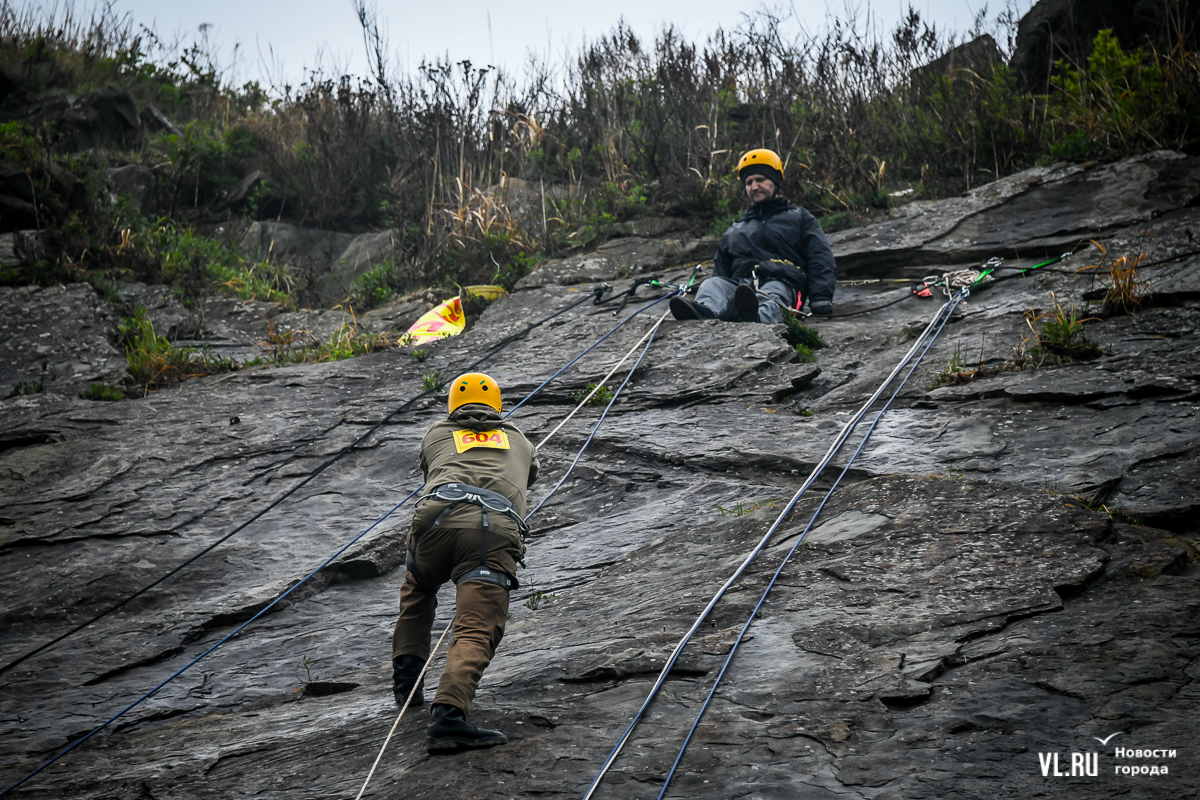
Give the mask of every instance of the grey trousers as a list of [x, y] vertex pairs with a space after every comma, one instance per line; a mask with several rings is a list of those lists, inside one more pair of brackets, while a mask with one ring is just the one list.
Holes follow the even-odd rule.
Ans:
[[[736, 321], [736, 315], [733, 300], [737, 284], [727, 279], [714, 276], [703, 281], [698, 290], [694, 303], [715, 318], [727, 321]], [[785, 321], [779, 302], [790, 309], [794, 309], [797, 301], [797, 291], [783, 281], [768, 281], [760, 285], [758, 297], [758, 314], [760, 323], [777, 323]]]

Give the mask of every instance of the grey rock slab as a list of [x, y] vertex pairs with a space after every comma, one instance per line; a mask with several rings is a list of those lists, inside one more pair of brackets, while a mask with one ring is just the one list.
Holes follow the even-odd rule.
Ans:
[[[732, 662], [666, 796], [911, 798], [1181, 796], [1200, 792], [1191, 745], [1200, 647], [1196, 564], [1189, 560], [1197, 499], [1196, 310], [1184, 257], [1156, 269], [1180, 285], [1136, 314], [1086, 324], [1106, 355], [1085, 364], [1048, 365], [931, 391], [927, 388], [956, 354], [995, 372], [1029, 333], [1024, 312], [1048, 308], [1048, 294], [1082, 305], [1093, 281], [1072, 266], [976, 292], [935, 343], [775, 584]], [[402, 719], [367, 796], [581, 796], [685, 630], [766, 531], [853, 411], [895, 365], [938, 304], [910, 299], [878, 312], [809, 323], [826, 339], [813, 364], [798, 363], [779, 326], [665, 322], [628, 388], [563, 486], [532, 521], [527, 564], [496, 659], [483, 678], [471, 722], [505, 731], [508, 746], [435, 759], [424, 753], [425, 708]], [[429, 345], [423, 362], [399, 349], [341, 362], [249, 370], [187, 382], [136, 401], [98, 405], [58, 391], [0, 402], [0, 661], [6, 662], [117, 601], [237, 527], [420, 391], [425, 374], [453, 375], [539, 319], [582, 297], [588, 301], [515, 341], [480, 366], [501, 381], [508, 407], [616, 325], [615, 304], [591, 305], [589, 282], [561, 285], [556, 278], [495, 302], [466, 334]], [[395, 717], [388, 660], [409, 516], [402, 506], [274, 610], [102, 734], [35, 778], [18, 797], [354, 797]], [[0, 677], [0, 778], [12, 781], [204, 651], [379, 519], [421, 482], [416, 458], [422, 433], [443, 414], [444, 397], [431, 396], [398, 415], [281, 506], [145, 597]], [[702, 625], [596, 796], [606, 799], [652, 797], [755, 603], [816, 509], [833, 471], [822, 476]], [[660, 317], [659, 293], [644, 287], [625, 313], [646, 308], [513, 417], [534, 438], [548, 433], [575, 406], [574, 393], [603, 376]], [[1172, 206], [1188, 175], [1164, 182], [1158, 156], [1128, 164], [1046, 169], [1047, 180], [1130, 180], [1110, 218], [1127, 220], [1140, 191], [1153, 208]], [[1147, 261], [1186, 253], [1190, 208], [1107, 232], [1110, 253], [1147, 252]], [[974, 251], [930, 256], [938, 237], [970, 217], [1051, 185], [1039, 178], [973, 194], [934, 231], [906, 269], [972, 262]], [[530, 494], [537, 503], [564, 474], [601, 411], [588, 406], [540, 451], [544, 475]], [[1134, 779], [1113, 772], [1115, 745], [1177, 748], [1168, 776]], [[1101, 775], [1084, 780], [1042, 777], [1038, 754], [1096, 751]], [[229, 315], [228, 338], [246, 341], [284, 314], [260, 307]], [[866, 308], [895, 294], [888, 283], [839, 287], [839, 305]], [[636, 249], [605, 252], [613, 271], [642, 269]], [[442, 589], [434, 635], [450, 620], [454, 589]], [[663, 267], [664, 281], [685, 281], [689, 269]], [[1100, 224], [1083, 212], [1060, 226]], [[1092, 740], [1122, 731], [1107, 747]]]
[[314, 275], [312, 289], [322, 306], [332, 307], [348, 297], [353, 280], [378, 264], [389, 259], [398, 243], [396, 231], [390, 231], [362, 234], [352, 239], [343, 251], [336, 255], [325, 272]]
[[1189, 206], [1200, 193], [1200, 162], [1177, 153], [1162, 151], [1111, 164], [1035, 168], [980, 187], [960, 198], [910, 203], [888, 221], [833, 234], [829, 237], [842, 274], [848, 277], [881, 277], [891, 270], [923, 264], [956, 263], [972, 256], [982, 261], [993, 256], [1014, 256], [1022, 253], [1057, 254], [1087, 239]]
[[592, 252], [575, 255], [562, 259], [548, 261], [517, 282], [516, 289], [521, 290], [553, 285], [567, 286], [613, 280], [649, 272], [668, 266], [693, 255], [692, 249], [681, 239], [648, 239], [641, 236], [631, 236], [608, 241]]
[[46, 390], [66, 394], [75, 394], [88, 388], [90, 383], [120, 384], [125, 374], [126, 360], [113, 344], [118, 318], [88, 284], [71, 284], [64, 287], [0, 287], [0, 387], [5, 395], [16, 384], [23, 381], [40, 381]]
[[130, 164], [106, 170], [106, 179], [111, 202], [116, 203], [123, 197], [128, 201], [129, 207], [146, 216], [153, 215], [157, 201], [157, 179], [151, 168], [140, 164]]

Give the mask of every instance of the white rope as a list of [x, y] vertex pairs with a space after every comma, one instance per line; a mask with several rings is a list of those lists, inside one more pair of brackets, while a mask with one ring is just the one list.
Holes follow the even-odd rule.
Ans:
[[443, 641], [452, 626], [453, 619], [446, 626], [417, 678], [415, 683], [399, 713], [378, 754], [363, 784], [354, 800], [361, 799], [380, 761], [404, 714], [422, 683], [425, 674], [430, 664], [439, 651]]
[[658, 328], [670, 313], [669, 309], [657, 321], [612, 368], [609, 372], [567, 416], [545, 437], [538, 443], [537, 449], [541, 449], [551, 437], [555, 435], [604, 385], [635, 352]]

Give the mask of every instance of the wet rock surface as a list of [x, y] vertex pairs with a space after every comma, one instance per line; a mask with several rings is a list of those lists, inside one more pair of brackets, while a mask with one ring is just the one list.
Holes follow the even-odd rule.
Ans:
[[[697, 732], [667, 797], [766, 798], [1188, 797], [1200, 790], [1194, 720], [1200, 708], [1200, 572], [1195, 564], [1200, 470], [1199, 254], [1186, 231], [1200, 230], [1200, 209], [1189, 206], [1194, 160], [1162, 154], [1119, 164], [1038, 170], [833, 238], [848, 276], [924, 274], [996, 254], [1041, 257], [1098, 237], [1114, 256], [1144, 251], [1153, 294], [1139, 313], [1086, 323], [1104, 353], [1094, 360], [1021, 370], [1003, 367], [1030, 332], [1024, 313], [1092, 292], [1096, 250], [1081, 248], [1071, 262], [975, 291], [922, 361], [772, 590]], [[505, 731], [511, 744], [487, 752], [430, 758], [422, 749], [427, 711], [403, 719], [366, 797], [580, 797], [640, 704], [674, 644], [767, 528], [849, 417], [910, 346], [938, 302], [907, 297], [904, 283], [841, 284], [837, 312], [880, 310], [813, 323], [827, 344], [806, 364], [782, 338], [783, 326], [664, 321], [649, 352], [564, 488], [535, 519], [506, 638], [482, 683], [471, 722]], [[399, 350], [328, 364], [250, 370], [187, 382], [137, 401], [94, 404], [56, 390], [0, 402], [0, 662], [6, 663], [139, 588], [251, 517], [412, 395], [428, 373], [452, 374], [531, 321], [586, 295], [595, 281], [648, 273], [682, 283], [703, 243], [629, 237], [619, 247], [546, 265], [460, 337], [433, 344], [424, 363]], [[395, 717], [388, 661], [408, 517], [402, 508], [274, 611], [14, 795], [95, 798], [354, 797]], [[432, 398], [401, 415], [259, 522], [119, 612], [0, 676], [0, 776], [5, 786], [170, 675], [292, 585], [420, 484], [415, 453], [443, 403]], [[596, 797], [653, 798], [740, 628], [821, 499], [811, 492], [700, 629]], [[614, 325], [613, 304], [581, 306], [513, 343], [485, 365], [514, 402]], [[514, 417], [532, 438], [544, 436], [666, 310], [641, 288], [634, 318]], [[535, 501], [559, 478], [601, 411], [590, 406], [545, 447]], [[104, 307], [86, 287], [1, 291], [7, 309]], [[1085, 207], [1062, 207], [1055, 225], [1022, 226], [1026, 207], [1051, 208], [1058, 180], [1099, 183]], [[25, 345], [60, 323], [26, 309], [29, 332], [9, 334], [13, 377], [39, 363]], [[1072, 753], [1097, 753], [1097, 776], [1043, 776], [1043, 757], [1070, 773]], [[954, 357], [979, 379], [930, 388]], [[1174, 751], [1173, 757], [1116, 758], [1116, 747]], [[1168, 766], [1167, 775], [1119, 775], [1116, 766]], [[454, 594], [444, 589], [436, 634], [448, 619]], [[97, 343], [115, 321], [94, 310]]]

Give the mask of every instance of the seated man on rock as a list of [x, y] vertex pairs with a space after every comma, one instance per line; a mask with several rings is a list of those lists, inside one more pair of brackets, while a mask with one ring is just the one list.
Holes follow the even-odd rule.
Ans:
[[670, 309], [676, 320], [717, 319], [728, 321], [775, 323], [784, 321], [784, 309], [799, 310], [803, 301], [814, 316], [831, 316], [836, 277], [836, 264], [825, 234], [815, 216], [779, 195], [784, 179], [782, 162], [775, 152], [763, 148], [746, 152], [739, 161], [738, 176], [752, 205], [721, 237], [712, 276], [701, 283], [694, 302], [681, 296], [670, 299]]

